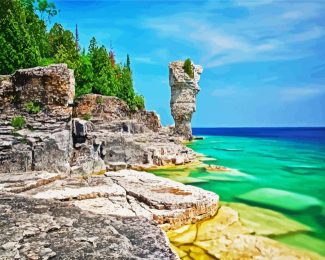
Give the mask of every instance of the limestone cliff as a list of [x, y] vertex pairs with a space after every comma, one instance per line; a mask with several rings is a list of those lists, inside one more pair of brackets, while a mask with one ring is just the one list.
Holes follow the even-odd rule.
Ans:
[[[176, 164], [182, 164], [195, 160], [195, 153], [190, 149], [182, 145], [179, 139], [170, 134], [169, 129], [161, 126], [159, 117], [155, 112], [142, 110], [132, 112], [124, 101], [114, 97], [109, 97], [93, 94], [85, 95], [74, 101], [74, 82], [73, 71], [69, 70], [65, 64], [59, 64], [46, 67], [41, 67], [19, 70], [12, 75], [0, 76], [0, 173], [40, 170], [55, 171], [70, 173], [87, 174], [96, 173], [110, 169], [149, 167], [157, 165]], [[18, 118], [24, 123], [18, 128], [14, 126], [12, 121]]]
[[[66, 64], [60, 64], [44, 67], [18, 70], [13, 75], [3, 76], [0, 77], [0, 172], [14, 172], [34, 170], [41, 170], [69, 172], [70, 168], [69, 163], [72, 150], [71, 124], [72, 110], [70, 106], [73, 102], [74, 94], [74, 80], [73, 71], [68, 69]], [[12, 121], [18, 117], [25, 122], [17, 129], [12, 125]], [[39, 111], [35, 114], [28, 105], [37, 107]]]
[[190, 77], [184, 70], [184, 61], [176, 61], [169, 64], [169, 81], [171, 89], [171, 99], [170, 104], [171, 108], [171, 112], [175, 122], [175, 133], [181, 136], [186, 139], [191, 140], [192, 138], [192, 134], [191, 123], [192, 115], [196, 110], [196, 96], [200, 90], [198, 84], [203, 68], [199, 65], [192, 64], [192, 68], [194, 73], [194, 78]]

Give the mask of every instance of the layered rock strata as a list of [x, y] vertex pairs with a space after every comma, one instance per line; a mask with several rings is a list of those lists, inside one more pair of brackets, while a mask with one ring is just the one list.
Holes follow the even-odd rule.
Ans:
[[[103, 172], [107, 169], [116, 170], [126, 168], [150, 167], [155, 165], [182, 164], [195, 160], [196, 156], [192, 150], [183, 146], [179, 138], [175, 137], [170, 129], [161, 126], [159, 117], [155, 112], [142, 110], [132, 112], [125, 102], [117, 98], [91, 94], [78, 98], [74, 103], [74, 80], [73, 73], [64, 63], [45, 67], [41, 67], [19, 70], [12, 75], [0, 77], [0, 172], [14, 172], [39, 170], [58, 171], [68, 173], [87, 174]], [[11, 121], [17, 118], [25, 122], [17, 128]]]
[[116, 172], [108, 172], [104, 175], [100, 176], [94, 176], [88, 179], [73, 177], [68, 177], [57, 173], [39, 172], [35, 172], [5, 175], [0, 175], [0, 192], [14, 193], [37, 199], [51, 199], [63, 202], [69, 202], [82, 209], [91, 212], [108, 216], [129, 217], [143, 217], [154, 222], [159, 225], [162, 229], [166, 230], [178, 228], [184, 225], [194, 223], [200, 220], [209, 218], [215, 214], [218, 206], [218, 196], [212, 192], [204, 191], [196, 187], [188, 186], [163, 178], [155, 176], [149, 173], [130, 170], [123, 170]]
[[[69, 172], [70, 168], [69, 162], [72, 150], [71, 122], [72, 110], [71, 106], [74, 96], [74, 82], [73, 71], [68, 69], [65, 64], [59, 64], [41, 68], [24, 69], [16, 71], [13, 75], [0, 77], [0, 172], [14, 172], [36, 170], [43, 170]], [[12, 120], [18, 117], [26, 122], [21, 127], [17, 129], [12, 126]], [[37, 106], [39, 110], [38, 114], [29, 112], [28, 104], [33, 106]]]
[[[74, 108], [73, 133], [74, 141], [74, 154], [71, 161], [73, 172], [99, 172], [107, 169], [114, 170], [129, 168], [150, 167], [155, 165], [182, 164], [190, 162], [196, 159], [196, 154], [190, 149], [183, 145], [178, 137], [173, 136], [171, 131], [167, 128], [161, 126], [159, 117], [153, 112], [143, 111], [132, 112], [125, 102], [115, 97], [106, 97], [92, 94], [86, 95], [78, 99]], [[88, 121], [82, 118], [88, 117]]]
[[192, 64], [194, 76], [193, 78], [186, 73], [184, 69], [184, 61], [176, 61], [169, 64], [169, 82], [171, 89], [171, 101], [170, 99], [171, 112], [175, 122], [175, 133], [188, 140], [192, 140], [192, 133], [191, 122], [193, 113], [196, 111], [196, 96], [200, 90], [198, 83], [200, 79], [200, 75], [204, 69], [200, 65], [196, 65]]

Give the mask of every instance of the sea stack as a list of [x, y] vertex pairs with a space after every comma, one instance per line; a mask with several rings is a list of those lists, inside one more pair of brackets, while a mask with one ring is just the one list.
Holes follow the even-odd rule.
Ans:
[[191, 68], [190, 71], [186, 70], [184, 64], [186, 63], [183, 61], [174, 61], [169, 64], [169, 81], [171, 89], [171, 99], [170, 103], [171, 109], [171, 113], [174, 119], [175, 123], [175, 134], [176, 134], [182, 137], [186, 140], [192, 140], [192, 132], [191, 123], [192, 115], [196, 110], [196, 96], [200, 90], [198, 83], [200, 79], [200, 75], [203, 70], [202, 66], [196, 65], [191, 62], [189, 67]]

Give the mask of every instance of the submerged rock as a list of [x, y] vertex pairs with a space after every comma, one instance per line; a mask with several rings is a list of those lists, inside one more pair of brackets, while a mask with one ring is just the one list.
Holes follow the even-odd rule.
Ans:
[[296, 221], [291, 219], [280, 213], [272, 210], [256, 207], [249, 206], [245, 204], [239, 203], [226, 203], [226, 205], [237, 211], [239, 214], [241, 222], [247, 227], [254, 231], [255, 234], [260, 235], [281, 235], [293, 232], [312, 231], [312, 229], [307, 226], [300, 223]]
[[301, 211], [316, 207], [317, 208], [322, 208], [322, 202], [318, 199], [314, 197], [288, 191], [270, 188], [260, 188], [237, 196], [238, 199], [245, 201], [252, 202], [273, 207], [291, 211]]
[[232, 259], [297, 259], [305, 260], [308, 259], [312, 260], [323, 259], [322, 257], [316, 254], [294, 248], [265, 237], [256, 235], [254, 230], [242, 224], [237, 212], [229, 207], [225, 206], [221, 206], [216, 214], [213, 218], [180, 228], [176, 230], [168, 231], [167, 234], [175, 250], [182, 259], [219, 259], [223, 260]]
[[200, 65], [196, 65], [192, 64], [192, 68], [194, 73], [194, 78], [190, 77], [184, 70], [184, 61], [176, 61], [169, 64], [169, 82], [171, 89], [171, 99], [170, 104], [171, 108], [171, 112], [175, 122], [175, 134], [177, 134], [188, 140], [192, 140], [192, 132], [191, 123], [192, 115], [196, 110], [196, 96], [200, 90], [198, 83], [200, 79], [200, 75], [204, 69]]

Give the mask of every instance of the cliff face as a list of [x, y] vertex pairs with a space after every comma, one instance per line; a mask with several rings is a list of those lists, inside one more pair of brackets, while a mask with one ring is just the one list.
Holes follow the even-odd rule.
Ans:
[[[131, 111], [125, 102], [115, 97], [108, 97], [92, 94], [83, 96], [74, 101], [74, 80], [73, 73], [64, 63], [50, 66], [19, 70], [12, 75], [0, 76], [0, 173], [40, 170], [55, 171], [69, 173], [88, 174], [100, 172], [110, 169], [136, 168], [140, 166], [150, 167], [155, 165], [178, 164], [189, 162], [195, 159], [195, 153], [183, 146], [177, 138], [170, 134], [170, 130], [161, 126], [159, 117], [155, 112], [145, 111]], [[17, 117], [26, 122], [17, 128], [12, 123]]]
[[171, 108], [171, 112], [175, 122], [175, 133], [179, 135], [188, 140], [192, 140], [192, 134], [191, 123], [192, 115], [196, 110], [196, 96], [200, 90], [198, 83], [200, 79], [200, 75], [204, 69], [200, 65], [196, 65], [192, 64], [193, 68], [194, 76], [192, 79], [184, 70], [184, 61], [176, 61], [169, 64], [169, 81], [171, 89], [171, 99], [170, 104]]
[[[5, 76], [1, 76], [0, 81], [0, 172], [14, 172], [34, 170], [42, 170], [68, 172], [70, 169], [69, 164], [70, 156], [72, 149], [71, 124], [72, 108], [69, 106], [73, 103], [74, 93], [74, 80], [73, 71], [68, 69], [65, 64], [59, 64], [46, 67], [40, 67], [29, 69], [18, 70], [13, 75]], [[15, 128], [12, 122], [16, 117], [26, 122], [18, 128]], [[40, 110], [36, 113], [30, 110], [36, 107]]]
[[[75, 118], [73, 119], [74, 155], [71, 162], [73, 166], [72, 170], [75, 172], [97, 172], [107, 169], [119, 169], [144, 167], [157, 165], [157, 166], [169, 164], [181, 164], [195, 160], [195, 154], [188, 148], [183, 146], [178, 139], [170, 135], [170, 130], [161, 126], [159, 117], [156, 113], [148, 111], [138, 111], [134, 112], [129, 109], [125, 102], [115, 97], [106, 97], [99, 95], [90, 94], [81, 97], [76, 100], [73, 114]], [[86, 116], [90, 117], [89, 121], [82, 120]]]

